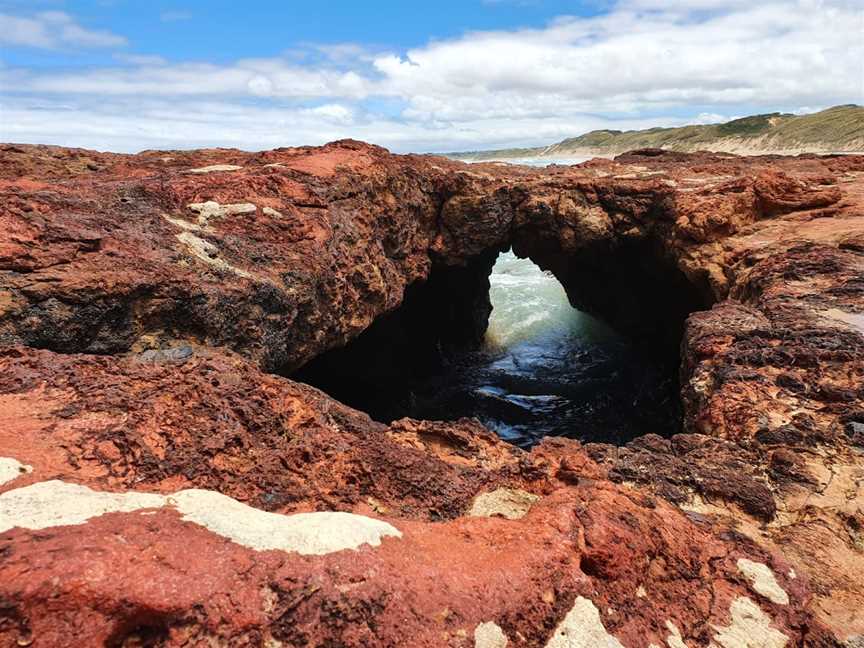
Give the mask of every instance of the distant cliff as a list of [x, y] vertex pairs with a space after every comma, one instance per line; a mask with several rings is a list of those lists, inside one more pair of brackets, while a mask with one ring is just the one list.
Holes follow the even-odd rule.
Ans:
[[634, 149], [659, 148], [676, 151], [691, 152], [702, 150], [742, 154], [860, 152], [864, 151], [864, 107], [851, 104], [830, 108], [813, 114], [797, 116], [791, 114], [775, 113], [750, 116], [719, 124], [701, 125], [628, 131], [610, 130], [597, 130], [544, 147], [507, 149], [449, 153], [449, 157], [466, 160], [501, 159], [527, 157], [543, 157], [614, 156]]

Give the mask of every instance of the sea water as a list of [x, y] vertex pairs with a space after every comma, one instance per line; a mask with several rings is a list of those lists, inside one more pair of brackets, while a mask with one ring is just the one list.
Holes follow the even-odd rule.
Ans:
[[412, 389], [411, 417], [450, 420], [464, 416], [475, 417], [506, 440], [526, 448], [546, 436], [566, 436], [589, 442], [623, 443], [640, 434], [655, 433], [667, 436], [675, 432], [677, 403], [674, 369], [618, 334], [597, 319], [572, 307], [559, 281], [527, 259], [519, 259], [510, 251], [500, 254], [490, 277], [490, 296], [493, 308], [482, 349], [453, 358], [444, 371]]

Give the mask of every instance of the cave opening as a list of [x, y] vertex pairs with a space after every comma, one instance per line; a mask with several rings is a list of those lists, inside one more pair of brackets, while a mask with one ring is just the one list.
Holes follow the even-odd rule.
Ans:
[[[678, 345], [687, 313], [702, 307], [699, 296], [677, 271], [658, 263], [653, 251], [643, 246], [622, 251], [621, 261], [610, 264], [607, 256], [601, 263], [589, 253], [574, 259], [516, 242], [513, 248], [488, 250], [459, 267], [435, 262], [427, 280], [408, 287], [400, 307], [379, 317], [369, 328], [345, 345], [319, 355], [290, 376], [319, 388], [335, 398], [385, 423], [404, 417], [442, 421], [474, 416], [507, 441], [528, 448], [547, 436], [566, 436], [584, 441], [622, 444], [646, 432], [669, 436], [679, 431], [681, 417], [678, 378]], [[604, 316], [601, 320], [576, 306], [582, 304]]]

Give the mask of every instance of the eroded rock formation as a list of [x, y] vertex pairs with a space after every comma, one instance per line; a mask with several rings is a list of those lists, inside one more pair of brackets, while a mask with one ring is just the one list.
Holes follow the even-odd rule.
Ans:
[[[115, 155], [50, 147], [4, 146], [0, 157], [0, 645], [535, 646], [722, 646], [857, 646], [864, 632], [864, 157], [747, 158], [643, 152], [569, 168], [532, 169], [491, 164], [470, 166], [433, 157], [397, 155], [354, 141], [324, 147], [251, 153], [223, 150]], [[487, 275], [496, 251], [510, 246], [556, 274], [573, 302], [650, 344], [681, 343], [684, 433], [667, 438], [648, 434], [623, 447], [549, 438], [528, 453], [507, 445], [474, 421], [379, 423], [286, 375], [391, 317], [404, 337], [419, 326], [418, 352], [475, 339], [488, 317]], [[419, 310], [405, 310], [412, 293], [421, 295]]]

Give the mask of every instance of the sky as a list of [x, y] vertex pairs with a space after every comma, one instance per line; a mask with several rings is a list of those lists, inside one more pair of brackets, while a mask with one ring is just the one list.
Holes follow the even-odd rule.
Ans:
[[598, 128], [626, 129], [722, 121], [743, 115], [778, 111], [804, 113], [843, 103], [864, 103], [864, 0], [440, 0], [421, 3], [402, 0], [245, 0], [0, 0], [0, 141], [56, 144], [117, 151], [225, 146], [250, 150], [321, 143], [351, 136], [398, 151], [434, 152], [548, 144]]

